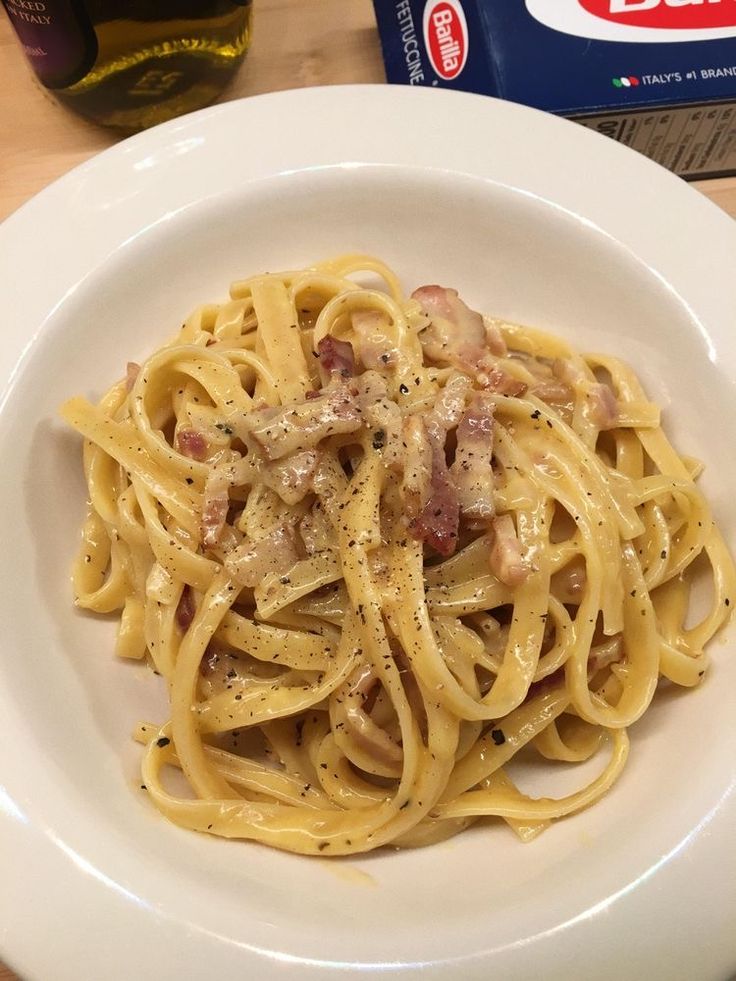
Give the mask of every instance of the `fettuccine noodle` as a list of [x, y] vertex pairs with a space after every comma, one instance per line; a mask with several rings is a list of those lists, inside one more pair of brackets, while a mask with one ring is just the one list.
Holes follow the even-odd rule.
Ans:
[[[157, 809], [183, 827], [306, 854], [338, 855], [436, 842], [488, 818], [501, 818], [524, 840], [603, 798], [622, 772], [630, 748], [627, 731], [648, 708], [660, 683], [697, 687], [708, 665], [706, 645], [728, 618], [736, 590], [735, 568], [695, 481], [701, 466], [673, 449], [632, 369], [610, 356], [577, 354], [562, 338], [480, 316], [446, 287], [425, 286], [406, 299], [393, 272], [374, 257], [348, 255], [301, 270], [256, 276], [232, 285], [230, 301], [197, 309], [174, 338], [110, 389], [98, 404], [73, 397], [61, 413], [83, 437], [89, 505], [72, 579], [78, 606], [101, 613], [120, 612], [116, 654], [148, 661], [167, 684], [171, 716], [163, 725], [140, 722], [134, 735], [144, 746], [142, 781]], [[527, 758], [546, 768], [588, 761], [602, 750], [596, 776], [562, 798], [530, 797], [514, 781], [514, 763]], [[695, 578], [710, 577], [707, 610], [690, 609]], [[358, 286], [355, 273], [381, 287]]]

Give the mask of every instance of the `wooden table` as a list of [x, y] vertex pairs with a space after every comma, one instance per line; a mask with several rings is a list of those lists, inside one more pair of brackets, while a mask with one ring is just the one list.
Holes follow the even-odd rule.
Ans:
[[[371, 0], [255, 0], [255, 42], [245, 64], [224, 97], [228, 99], [288, 88], [335, 83], [384, 82], [384, 74]], [[0, 221], [54, 179], [116, 141], [116, 134], [88, 123], [58, 106], [33, 79], [5, 15], [0, 13], [0, 210]], [[696, 183], [696, 187], [736, 218], [736, 178]], [[13, 981], [16, 975], [0, 964], [0, 981]]]

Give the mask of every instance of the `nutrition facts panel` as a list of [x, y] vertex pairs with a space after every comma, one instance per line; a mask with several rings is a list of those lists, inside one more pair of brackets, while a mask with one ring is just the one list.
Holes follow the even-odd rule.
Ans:
[[583, 125], [629, 146], [683, 177], [690, 178], [703, 178], [736, 174], [736, 104], [718, 102], [676, 107], [661, 107], [643, 110], [633, 110], [623, 113], [608, 113], [571, 117]]

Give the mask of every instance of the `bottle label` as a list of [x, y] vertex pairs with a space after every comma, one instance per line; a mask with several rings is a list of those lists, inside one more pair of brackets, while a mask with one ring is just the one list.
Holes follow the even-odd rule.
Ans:
[[76, 0], [1, 0], [19, 38], [25, 53], [40, 81], [47, 87], [52, 89], [66, 87], [81, 79], [95, 63], [98, 47], [95, 32], [82, 4]]

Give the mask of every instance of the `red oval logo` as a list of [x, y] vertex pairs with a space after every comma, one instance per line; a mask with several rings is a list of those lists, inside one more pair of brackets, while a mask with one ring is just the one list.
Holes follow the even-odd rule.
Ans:
[[425, 44], [433, 69], [438, 76], [445, 80], [452, 80], [460, 74], [466, 63], [468, 51], [468, 31], [464, 12], [459, 0], [432, 0], [425, 4], [423, 19], [423, 29]]
[[736, 1], [728, 0], [685, 0], [685, 6], [682, 0], [579, 0], [580, 5], [588, 12], [604, 20], [637, 27], [667, 29], [700, 29], [730, 27], [736, 26]]

